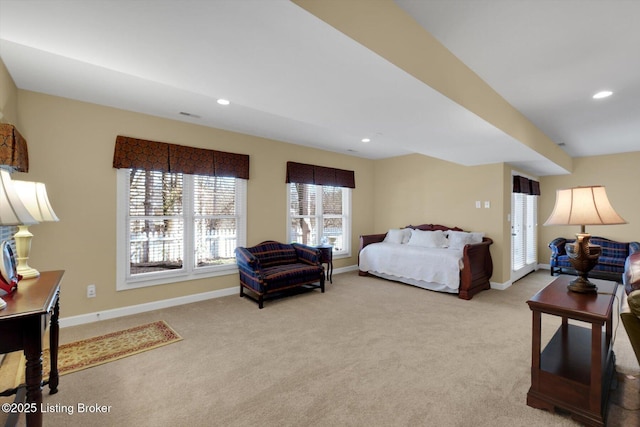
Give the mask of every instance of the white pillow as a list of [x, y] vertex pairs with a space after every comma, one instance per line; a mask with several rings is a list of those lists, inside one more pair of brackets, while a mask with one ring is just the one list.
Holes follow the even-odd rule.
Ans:
[[463, 249], [466, 244], [481, 243], [485, 233], [479, 232], [470, 232], [452, 231], [448, 231], [448, 240], [449, 248], [454, 249]]
[[406, 244], [410, 241], [412, 229], [408, 228], [404, 228], [402, 229], [403, 235], [402, 244]]
[[404, 237], [404, 230], [402, 230], [395, 228], [393, 228], [388, 231], [387, 230], [387, 235], [385, 236], [384, 241], [388, 243], [403, 243]]
[[446, 247], [447, 243], [446, 237], [443, 231], [439, 230], [433, 231], [411, 230], [411, 237], [408, 243], [410, 245], [428, 247], [437, 248], [441, 248]]

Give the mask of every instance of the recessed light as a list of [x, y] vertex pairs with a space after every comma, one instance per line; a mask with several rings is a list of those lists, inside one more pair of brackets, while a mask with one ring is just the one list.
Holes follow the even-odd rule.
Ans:
[[221, 105], [229, 105], [230, 103], [230, 101], [226, 99], [222, 99], [222, 98], [217, 100], [217, 103]]
[[608, 97], [612, 95], [613, 93], [612, 91], [604, 90], [606, 91], [601, 91], [593, 95], [593, 99], [600, 99]]
[[364, 138], [361, 140], [363, 143], [367, 143], [371, 141], [370, 138]]
[[195, 118], [201, 118], [200, 116], [192, 113], [182, 111], [178, 114], [185, 116]]

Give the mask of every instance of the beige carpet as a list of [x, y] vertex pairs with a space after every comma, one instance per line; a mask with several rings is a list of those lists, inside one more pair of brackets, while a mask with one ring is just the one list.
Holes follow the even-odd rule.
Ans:
[[[578, 426], [568, 418], [526, 406], [526, 396], [530, 383], [531, 345], [531, 313], [525, 301], [552, 280], [546, 270], [524, 278], [505, 291], [488, 290], [465, 302], [452, 295], [437, 293], [374, 278], [361, 278], [355, 273], [337, 274], [324, 295], [316, 291], [266, 303], [262, 311], [251, 301], [233, 296], [61, 330], [61, 342], [68, 342], [163, 318], [179, 332], [184, 340], [169, 346], [61, 377], [59, 394], [45, 396], [45, 404], [75, 408], [79, 402], [110, 407], [106, 413], [45, 413], [45, 426], [179, 425], [206, 426], [499, 426]], [[559, 323], [550, 316], [543, 316], [543, 339], [549, 339]], [[618, 338], [625, 333], [622, 326], [617, 331]]]

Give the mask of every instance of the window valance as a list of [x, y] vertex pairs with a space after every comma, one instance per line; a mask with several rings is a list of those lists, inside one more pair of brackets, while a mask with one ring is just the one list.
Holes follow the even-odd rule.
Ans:
[[13, 125], [7, 124], [0, 124], [0, 165], [6, 165], [20, 172], [28, 172], [29, 168], [29, 164], [27, 142]]
[[174, 144], [145, 140], [122, 136], [117, 136], [114, 153], [113, 168], [127, 168], [152, 170], [166, 172], [240, 178], [249, 180], [249, 155], [239, 154], [185, 146]]
[[355, 188], [355, 176], [354, 171], [333, 168], [293, 162], [287, 162], [286, 183], [297, 183], [323, 185], [339, 187]]
[[513, 193], [522, 193], [532, 195], [540, 195], [540, 186], [538, 181], [532, 180], [522, 176], [513, 175]]

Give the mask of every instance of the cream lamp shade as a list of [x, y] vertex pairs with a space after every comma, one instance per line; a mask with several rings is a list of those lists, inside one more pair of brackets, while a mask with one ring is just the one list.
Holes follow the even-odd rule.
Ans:
[[52, 208], [48, 198], [45, 184], [40, 182], [34, 182], [15, 180], [13, 180], [14, 186], [21, 200], [28, 211], [38, 222], [57, 222], [59, 220]]
[[[39, 222], [59, 221], [49, 202], [45, 184], [36, 182], [14, 180], [13, 183], [14, 188], [19, 198], [29, 214]], [[29, 266], [28, 262], [33, 235], [28, 229], [29, 223], [18, 224], [18, 231], [14, 236], [16, 244], [17, 273], [26, 279], [38, 277], [40, 274], [36, 269]]]
[[627, 222], [615, 212], [608, 199], [604, 186], [586, 186], [557, 190], [555, 206], [550, 216], [543, 225], [580, 225], [583, 234], [585, 225], [603, 225], [624, 224]]
[[0, 167], [0, 225], [12, 225], [35, 224], [38, 222], [29, 212], [19, 196], [12, 179], [8, 170]]
[[571, 264], [578, 274], [578, 278], [570, 282], [568, 288], [572, 291], [582, 293], [597, 293], [597, 286], [588, 280], [588, 272], [597, 265], [601, 250], [600, 246], [590, 244], [591, 235], [585, 232], [585, 225], [603, 225], [626, 224], [625, 220], [616, 213], [609, 201], [604, 186], [586, 186], [557, 190], [555, 206], [550, 216], [543, 225], [580, 225], [581, 229], [576, 235], [575, 243], [566, 243], [565, 248]]

